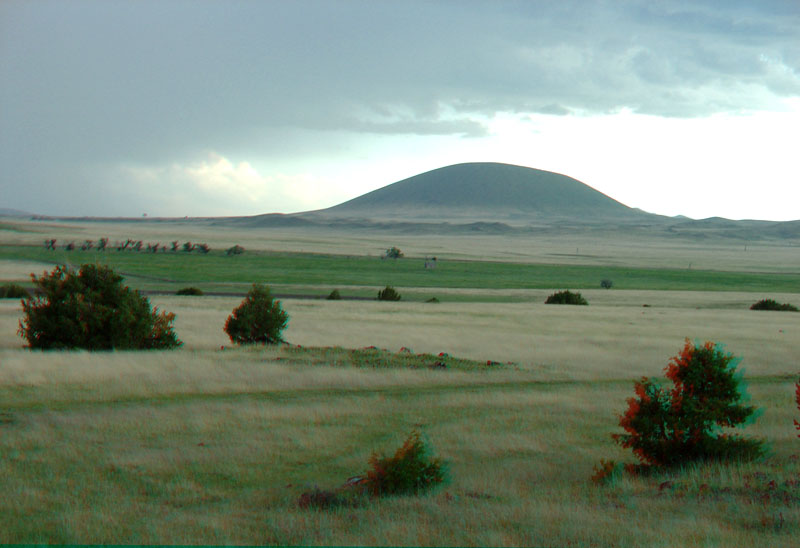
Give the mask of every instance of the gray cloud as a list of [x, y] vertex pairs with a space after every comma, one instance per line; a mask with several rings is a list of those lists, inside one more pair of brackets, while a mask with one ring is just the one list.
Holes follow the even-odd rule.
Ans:
[[[123, 163], [189, 162], [210, 150], [236, 157], [253, 151], [265, 155], [300, 155], [312, 149], [286, 135], [371, 134], [482, 136], [486, 131], [482, 119], [497, 112], [557, 114], [614, 112], [623, 109], [660, 116], [697, 117], [722, 112], [779, 108], [780, 98], [800, 96], [800, 45], [795, 34], [800, 26], [800, 8], [795, 1], [739, 2], [414, 2], [301, 1], [297, 2], [180, 2], [176, 1], [34, 2], [8, 0], [0, 5], [0, 147], [2, 204], [31, 210], [48, 190], [55, 209], [79, 188], [102, 189], [101, 168]], [[39, 193], [12, 204], [13, 189], [22, 185]]]

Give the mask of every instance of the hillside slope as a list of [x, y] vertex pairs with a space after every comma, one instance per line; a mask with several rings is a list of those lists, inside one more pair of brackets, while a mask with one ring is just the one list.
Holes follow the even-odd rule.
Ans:
[[338, 205], [315, 213], [328, 217], [422, 219], [432, 222], [449, 219], [484, 221], [512, 220], [527, 221], [540, 219], [609, 220], [628, 220], [650, 216], [645, 213], [628, 207], [571, 177], [537, 169], [498, 163], [464, 163], [436, 169], [389, 185]]

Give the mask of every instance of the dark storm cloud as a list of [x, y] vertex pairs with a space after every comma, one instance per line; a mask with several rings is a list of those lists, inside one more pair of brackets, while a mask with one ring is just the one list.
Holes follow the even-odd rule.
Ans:
[[[262, 158], [304, 156], [311, 145], [285, 136], [292, 131], [380, 134], [481, 136], [486, 130], [481, 121], [497, 112], [560, 114], [613, 112], [622, 109], [662, 116], [697, 117], [719, 112], [778, 107], [780, 98], [800, 95], [800, 47], [796, 36], [800, 15], [796, 2], [359, 2], [355, 1], [243, 2], [130, 1], [4, 2], [0, 5], [0, 160], [3, 166], [0, 203], [33, 210], [47, 193], [57, 205], [81, 192], [101, 192], [107, 182], [97, 177], [102, 168], [123, 162], [153, 164], [187, 161], [210, 149], [233, 157], [256, 153]], [[12, 189], [22, 185], [39, 194], [11, 204]]]

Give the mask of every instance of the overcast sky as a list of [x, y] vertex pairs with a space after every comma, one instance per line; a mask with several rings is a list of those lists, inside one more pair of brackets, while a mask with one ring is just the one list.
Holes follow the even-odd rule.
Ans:
[[459, 162], [496, 161], [544, 169], [572, 176], [628, 205], [667, 215], [800, 220], [800, 4], [797, 0], [639, 1], [338, 1], [2, 0], [0, 4], [0, 207], [52, 215], [129, 216], [219, 216], [301, 211], [327, 207], [416, 174]]

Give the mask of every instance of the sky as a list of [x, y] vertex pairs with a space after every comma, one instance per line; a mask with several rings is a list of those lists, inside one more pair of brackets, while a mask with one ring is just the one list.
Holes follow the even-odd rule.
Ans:
[[630, 206], [665, 215], [788, 220], [800, 219], [800, 3], [796, 0], [431, 1], [349, 0], [240, 1], [112, 0], [1, 0], [0, 5], [0, 207], [53, 216], [217, 216], [299, 212], [328, 207], [414, 175], [460, 162], [501, 162], [564, 173]]

